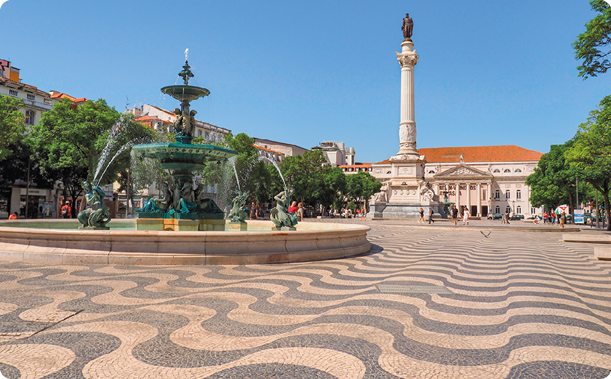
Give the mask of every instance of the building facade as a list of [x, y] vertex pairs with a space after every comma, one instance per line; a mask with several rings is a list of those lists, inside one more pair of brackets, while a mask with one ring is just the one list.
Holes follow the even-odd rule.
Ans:
[[[452, 202], [460, 209], [467, 207], [472, 215], [485, 216], [489, 213], [508, 213], [529, 216], [542, 213], [542, 209], [533, 207], [529, 200], [530, 196], [530, 189], [525, 183], [526, 177], [534, 172], [539, 160], [543, 154], [514, 145], [500, 146], [455, 147], [435, 148], [420, 148], [418, 153], [425, 158], [424, 169], [424, 179], [440, 202]], [[372, 165], [372, 175], [378, 180], [385, 183], [393, 177], [395, 168], [389, 159]], [[387, 201], [400, 194], [386, 190], [385, 196]]]
[[355, 165], [355, 147], [350, 147], [346, 148], [344, 142], [334, 142], [326, 141], [321, 143], [317, 146], [313, 147], [312, 150], [321, 150], [329, 163], [333, 167], [337, 167], [345, 165]]
[[[172, 112], [159, 107], [147, 104], [145, 104], [140, 107], [135, 107], [127, 112], [135, 115], [136, 121], [149, 126], [160, 132], [171, 132], [170, 128], [177, 116]], [[208, 140], [214, 142], [220, 142], [223, 138], [224, 135], [231, 133], [231, 130], [207, 123], [196, 119], [195, 122], [196, 123], [193, 135], [195, 137], [203, 137]]]
[[296, 145], [265, 139], [254, 137], [254, 145], [257, 147], [261, 147], [265, 149], [268, 149], [283, 155], [283, 157], [301, 155], [308, 150]]

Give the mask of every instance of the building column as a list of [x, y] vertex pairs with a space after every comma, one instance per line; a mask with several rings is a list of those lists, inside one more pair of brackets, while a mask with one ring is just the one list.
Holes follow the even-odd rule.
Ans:
[[470, 184], [469, 181], [466, 185], [466, 203], [467, 209], [469, 212], [469, 213], [471, 212], [470, 205], [471, 198], [470, 197]]
[[487, 183], [488, 193], [488, 198], [489, 206], [488, 204], [489, 212], [494, 213], [493, 210], [493, 200], [491, 189], [492, 187], [490, 182]]
[[456, 200], [455, 203], [456, 208], [459, 210], [460, 213], [460, 184], [456, 182], [455, 187]]
[[482, 216], [481, 210], [482, 212], [481, 205], [481, 199], [482, 195], [481, 190], [481, 182], [478, 182], [477, 185], [477, 212], [479, 217], [483, 217]]

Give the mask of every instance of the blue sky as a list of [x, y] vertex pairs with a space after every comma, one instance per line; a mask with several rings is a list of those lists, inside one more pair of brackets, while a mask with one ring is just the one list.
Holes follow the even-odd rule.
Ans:
[[21, 70], [22, 81], [46, 91], [55, 90], [77, 97], [103, 98], [119, 110], [124, 110], [127, 96], [130, 104], [147, 103], [173, 110], [177, 103], [159, 92], [160, 87], [176, 83], [184, 60], [184, 48], [190, 48], [189, 61], [196, 76], [190, 83], [208, 88], [212, 95], [193, 104], [201, 120], [232, 130], [310, 148], [323, 141], [341, 141], [356, 148], [356, 161], [375, 162], [387, 159], [398, 151], [400, 68], [394, 53], [400, 50], [402, 17], [408, 11], [414, 21], [413, 41], [420, 58], [415, 71], [416, 117], [419, 147], [495, 145], [513, 144], [547, 153], [549, 145], [568, 141], [603, 97], [610, 94], [611, 73], [584, 81], [578, 77], [571, 43], [585, 30], [585, 25], [594, 15], [587, 0], [445, 1], [206, 1], [199, 0], [171, 1], [70, 1], [10, 0], [0, 7], [3, 30], [0, 59], [8, 59]]

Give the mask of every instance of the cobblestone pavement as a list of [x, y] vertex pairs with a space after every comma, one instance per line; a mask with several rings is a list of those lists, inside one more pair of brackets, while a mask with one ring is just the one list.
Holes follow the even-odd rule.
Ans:
[[475, 378], [606, 378], [611, 371], [611, 262], [595, 261], [591, 245], [559, 242], [562, 234], [493, 230], [487, 238], [480, 230], [417, 227], [414, 223], [367, 222], [373, 227], [368, 237], [373, 245], [370, 254], [348, 259], [277, 265], [220, 266], [50, 266], [0, 262], [0, 373], [9, 378]]

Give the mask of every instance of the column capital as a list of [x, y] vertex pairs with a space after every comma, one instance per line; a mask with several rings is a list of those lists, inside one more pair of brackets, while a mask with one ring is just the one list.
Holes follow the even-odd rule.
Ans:
[[401, 53], [396, 53], [397, 55], [397, 59], [399, 62], [402, 68], [412, 68], [417, 64], [419, 57], [419, 56], [415, 54], [415, 52], [411, 53], [407, 53], [409, 54]]

